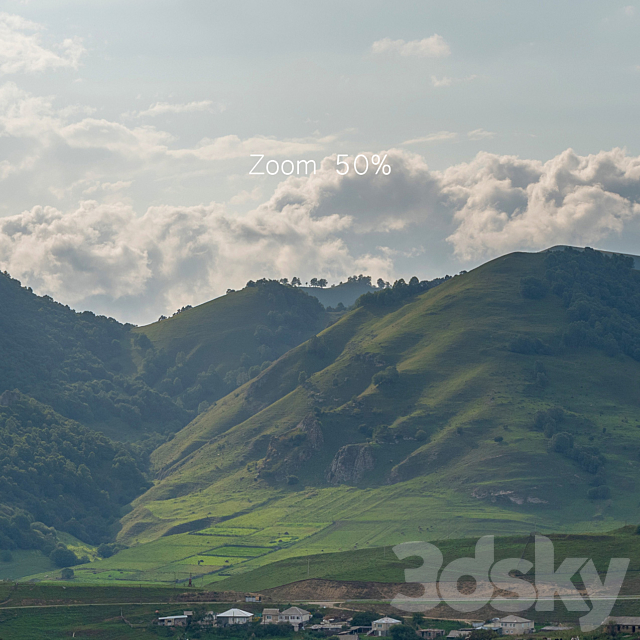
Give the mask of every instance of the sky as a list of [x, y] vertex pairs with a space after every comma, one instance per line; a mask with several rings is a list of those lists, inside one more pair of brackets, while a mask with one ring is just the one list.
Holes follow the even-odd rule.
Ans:
[[[537, 251], [556, 244], [571, 244], [640, 254], [640, 2], [482, 0], [402, 1], [284, 1], [4, 0], [0, 14], [0, 268], [34, 289], [70, 306], [142, 324], [241, 287], [250, 279], [324, 277], [331, 283], [362, 273], [388, 280], [453, 274], [514, 250]], [[315, 175], [252, 175], [258, 157], [294, 168], [301, 159], [316, 161]], [[370, 170], [359, 176], [352, 167], [358, 153], [368, 158]], [[340, 176], [337, 154], [346, 154], [349, 172]], [[386, 157], [387, 175], [373, 162]]]

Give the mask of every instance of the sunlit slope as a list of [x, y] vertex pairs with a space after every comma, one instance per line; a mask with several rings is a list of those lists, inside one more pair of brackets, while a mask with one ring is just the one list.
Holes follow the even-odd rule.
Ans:
[[[193, 531], [213, 526], [252, 527], [258, 532], [281, 523], [317, 523], [317, 533], [256, 559], [244, 560], [225, 572], [252, 568], [283, 556], [392, 543], [415, 537], [527, 531], [533, 526], [575, 531], [609, 528], [638, 518], [636, 487], [640, 433], [637, 425], [640, 364], [624, 355], [608, 356], [600, 349], [563, 347], [559, 338], [569, 325], [568, 313], [557, 294], [531, 300], [521, 294], [521, 279], [544, 276], [544, 254], [511, 254], [449, 281], [397, 308], [359, 307], [320, 334], [320, 338], [293, 349], [254, 379], [210, 408], [156, 452], [153, 460], [159, 473], [156, 485], [135, 503], [133, 511], [124, 519], [121, 537], [125, 542], [146, 541], [171, 531]], [[562, 407], [556, 431], [572, 433], [576, 446], [597, 447], [606, 460], [596, 475], [577, 460], [549, 449], [551, 433], [534, 427], [536, 412]], [[545, 346], [536, 353], [516, 353], [513, 346], [518, 341]], [[587, 496], [596, 484], [610, 486], [611, 498]], [[386, 383], [373, 376], [396, 366], [399, 377]]]

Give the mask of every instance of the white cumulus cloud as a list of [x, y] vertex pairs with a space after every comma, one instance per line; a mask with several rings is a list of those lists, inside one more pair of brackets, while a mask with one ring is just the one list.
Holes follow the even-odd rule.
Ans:
[[22, 72], [30, 73], [43, 71], [48, 69], [69, 68], [78, 68], [80, 58], [85, 51], [80, 38], [68, 38], [50, 48], [43, 45], [42, 40], [43, 26], [18, 16], [6, 13], [0, 13], [0, 72], [6, 74]]

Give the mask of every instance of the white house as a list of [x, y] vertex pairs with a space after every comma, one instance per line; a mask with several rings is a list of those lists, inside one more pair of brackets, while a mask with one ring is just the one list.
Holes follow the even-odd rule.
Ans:
[[216, 618], [218, 624], [224, 626], [238, 624], [246, 624], [253, 618], [253, 614], [237, 608], [233, 608], [217, 615]]
[[503, 634], [508, 635], [522, 635], [534, 632], [534, 622], [530, 620], [515, 615], [511, 615], [504, 618], [499, 619], [499, 623]]
[[279, 613], [278, 622], [283, 622], [291, 624], [296, 631], [304, 627], [305, 623], [309, 621], [312, 616], [310, 612], [298, 607], [291, 607]]
[[158, 618], [158, 625], [167, 627], [174, 626], [186, 626], [190, 616], [188, 614], [192, 612], [184, 612], [184, 615], [179, 615], [162, 617]]
[[401, 623], [401, 621], [390, 617], [386, 616], [382, 618], [372, 622], [372, 635], [380, 636], [384, 636], [388, 635], [389, 629], [393, 626]]

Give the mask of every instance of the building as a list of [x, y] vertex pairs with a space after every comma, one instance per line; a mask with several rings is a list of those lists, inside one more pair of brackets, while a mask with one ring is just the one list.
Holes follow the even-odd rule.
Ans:
[[613, 617], [608, 617], [604, 623], [610, 633], [633, 633], [640, 632], [640, 617], [620, 616]]
[[418, 635], [425, 640], [434, 640], [434, 639], [445, 635], [445, 630], [441, 629], [433, 629], [427, 628], [429, 629], [418, 629], [417, 632]]
[[380, 619], [379, 619], [372, 622], [372, 635], [380, 636], [384, 636], [388, 635], [389, 629], [393, 626], [401, 623], [401, 621], [386, 616]]
[[218, 625], [225, 626], [237, 624], [246, 624], [253, 618], [253, 614], [237, 608], [233, 608], [217, 615], [216, 618]]
[[304, 628], [305, 623], [309, 621], [312, 616], [310, 612], [298, 607], [291, 607], [279, 613], [278, 622], [284, 622], [292, 625], [297, 632], [300, 628]]
[[261, 624], [277, 624], [279, 620], [280, 611], [276, 608], [267, 608], [263, 610], [262, 615]]
[[453, 640], [456, 639], [465, 638], [471, 634], [474, 629], [456, 629], [449, 632], [449, 634], [445, 637], [449, 640]]
[[249, 603], [250, 602], [262, 602], [262, 596], [257, 594], [249, 594], [245, 595], [245, 602]]
[[522, 635], [534, 632], [534, 625], [533, 621], [514, 615], [510, 615], [497, 621], [502, 629], [502, 633], [506, 635]]
[[180, 626], [182, 627], [187, 626], [189, 619], [192, 615], [192, 611], [184, 611], [182, 615], [169, 616], [163, 617], [158, 618], [157, 623], [160, 626]]
[[343, 623], [331, 623], [323, 622], [320, 624], [315, 624], [309, 627], [308, 628], [314, 631], [326, 633], [324, 634], [328, 635], [340, 635], [343, 631]]

